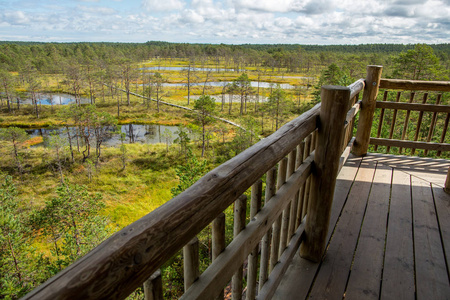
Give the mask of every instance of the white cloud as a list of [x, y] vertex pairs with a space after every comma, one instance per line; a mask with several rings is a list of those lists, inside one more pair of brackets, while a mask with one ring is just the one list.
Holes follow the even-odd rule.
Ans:
[[180, 19], [182, 22], [191, 23], [203, 23], [205, 20], [203, 16], [195, 11], [191, 9], [187, 9], [183, 11], [183, 12]]
[[115, 9], [107, 7], [89, 6], [78, 6], [78, 8], [79, 10], [84, 12], [96, 14], [107, 15], [113, 14], [117, 11]]
[[23, 25], [28, 24], [30, 20], [28, 16], [22, 11], [11, 11], [7, 12], [4, 12], [2, 18], [3, 21], [12, 25]]
[[178, 0], [142, 0], [142, 4], [145, 9], [150, 12], [170, 11], [175, 10], [182, 10], [185, 5], [184, 1]]
[[234, 0], [234, 4], [237, 9], [246, 9], [258, 11], [275, 12], [287, 12], [291, 10], [296, 4], [294, 0], [276, 0], [278, 1], [270, 0], [262, 0], [258, 1], [250, 0]]
[[0, 36], [9, 36], [13, 32], [19, 37], [35, 34], [37, 40], [44, 37], [49, 41], [54, 40], [82, 40], [131, 41], [144, 42], [148, 40], [164, 40], [176, 42], [239, 43], [312, 43], [316, 44], [333, 43], [368, 43], [379, 42], [383, 43], [448, 42], [448, 33], [450, 29], [450, 6], [446, 5], [450, 0], [379, 0], [376, 5], [369, 1], [343, 0], [196, 0], [129, 0], [120, 5], [115, 2], [101, 1], [101, 5], [81, 4], [82, 0], [57, 2], [57, 8], [54, 0], [33, 1], [33, 7], [24, 6], [20, 7], [12, 2], [0, 12]]

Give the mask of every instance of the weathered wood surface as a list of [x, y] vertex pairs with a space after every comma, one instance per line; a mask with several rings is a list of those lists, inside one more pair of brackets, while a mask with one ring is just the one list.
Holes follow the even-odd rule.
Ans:
[[346, 128], [350, 123], [356, 116], [360, 110], [361, 109], [361, 105], [362, 101], [360, 100], [361, 101], [357, 101], [351, 108], [347, 114], [346, 119], [346, 126], [345, 124]]
[[183, 254], [184, 276], [184, 290], [186, 291], [199, 276], [199, 241], [197, 237], [193, 238], [188, 244], [183, 247]]
[[[225, 250], [226, 244], [226, 221], [225, 214], [221, 213], [212, 223], [212, 262], [214, 262], [221, 253]], [[216, 300], [224, 299], [224, 293], [222, 289], [219, 293]]]
[[414, 287], [414, 268], [413, 243], [411, 205], [410, 177], [407, 173], [397, 170], [393, 170], [392, 186], [389, 215], [387, 226], [386, 247], [384, 265], [388, 267], [384, 268], [381, 294], [381, 299], [414, 299], [415, 288]]
[[[429, 129], [426, 142], [431, 142], [431, 138], [432, 139], [436, 124], [437, 116], [437, 112], [434, 112], [432, 116], [431, 123], [431, 124], [429, 127]], [[440, 102], [442, 97], [442, 94], [439, 94], [436, 101], [436, 105], [439, 105]], [[425, 156], [427, 156], [428, 152], [428, 150], [425, 150], [424, 153]]]
[[213, 221], [212, 226], [212, 259], [213, 261], [222, 253], [225, 248], [226, 244], [225, 243], [226, 236], [225, 235], [225, 215], [226, 214], [222, 213]]
[[[247, 200], [247, 196], [243, 195], [235, 202], [234, 206], [234, 226], [233, 235], [235, 239], [241, 231], [245, 228], [246, 218]], [[243, 287], [243, 260], [232, 278], [232, 300], [238, 300], [242, 299]]]
[[[277, 218], [272, 227], [272, 235], [271, 250], [269, 264], [269, 273], [270, 273], [278, 261], [279, 257], [280, 249], [281, 225], [282, 219], [281, 213]], [[276, 186], [278, 191], [286, 181], [287, 161], [286, 157], [279, 162], [277, 174], [277, 179]]]
[[431, 191], [430, 183], [412, 176], [411, 181], [412, 188], [413, 218], [415, 267], [416, 295], [417, 299], [448, 299], [450, 292], [450, 287], [445, 258], [444, 256], [439, 227], [436, 216], [435, 208]]
[[[443, 189], [439, 186], [432, 184], [432, 189], [434, 201], [436, 207], [437, 219], [439, 223], [439, 227], [442, 238], [442, 242], [443, 242], [446, 260], [447, 266], [447, 273], [450, 269], [450, 260], [449, 262], [450, 254], [450, 217], [449, 219], [450, 213], [450, 195], [445, 193]], [[450, 272], [448, 275], [450, 279]]]
[[122, 299], [129, 295], [166, 261], [170, 258], [233, 202], [241, 194], [282, 158], [290, 152], [310, 133], [315, 130], [320, 107], [320, 103], [312, 109], [284, 126], [278, 131], [207, 174], [184, 192], [147, 215], [115, 234], [82, 258], [25, 296], [24, 299], [68, 299], [72, 298], [95, 299]]
[[[396, 124], [396, 119], [398, 111], [397, 109], [394, 109], [391, 121], [391, 127], [390, 125], [389, 135], [388, 139], [392, 139], [394, 131]], [[401, 92], [397, 92], [396, 101], [396, 103], [398, 103], [400, 99], [401, 95]], [[386, 153], [389, 153], [390, 147], [391, 146], [387, 146], [386, 151]]]
[[450, 81], [424, 81], [410, 80], [388, 79], [380, 79], [380, 88], [387, 89], [413, 90], [416, 91], [420, 90], [431, 91], [441, 91], [446, 92], [450, 91]]
[[448, 172], [446, 178], [444, 189], [447, 193], [450, 193], [450, 168], [449, 166]]
[[157, 270], [148, 280], [144, 282], [144, 300], [163, 300], [163, 296], [164, 296], [163, 292], [162, 281], [161, 271]]
[[271, 299], [283, 277], [292, 260], [294, 256], [297, 252], [300, 246], [304, 232], [304, 220], [296, 231], [292, 237], [291, 241], [282, 254], [279, 262], [275, 267], [270, 275], [269, 279], [263, 287], [259, 293], [257, 299]]
[[[417, 141], [419, 137], [420, 133], [421, 126], [423, 118], [424, 112], [420, 110], [418, 119], [417, 121], [416, 130], [414, 138], [414, 141]], [[424, 93], [423, 97], [422, 104], [426, 104], [426, 103], [428, 99], [428, 93]], [[411, 155], [414, 155], [415, 151], [415, 148], [412, 148], [411, 151]]]
[[[407, 109], [404, 121], [404, 123], [401, 138], [401, 140], [405, 140], [405, 139], [407, 132], [410, 115], [411, 111]], [[414, 101], [415, 93], [413, 92], [410, 93], [409, 103], [411, 103]], [[400, 147], [399, 152], [402, 153], [402, 148], [401, 149]]]
[[202, 273], [199, 278], [180, 299], [210, 299], [215, 297], [223, 286], [228, 282], [232, 275], [239, 267], [249, 254], [259, 242], [265, 233], [270, 229], [272, 225], [289, 203], [289, 200], [295, 195], [297, 187], [304, 182], [311, 171], [313, 158], [310, 155], [300, 167], [266, 204], [256, 216], [246, 227], [230, 244], [227, 248], [206, 271]]
[[370, 138], [370, 144], [380, 146], [400, 147], [403, 148], [421, 149], [441, 151], [450, 151], [450, 144], [442, 143], [433, 143], [414, 141], [409, 141], [393, 139], [374, 138]]
[[364, 216], [368, 197], [371, 189], [376, 163], [372, 162], [367, 163], [363, 160], [341, 215], [334, 231], [332, 240], [322, 261], [320, 271], [316, 277], [313, 288], [310, 293], [310, 296], [315, 299], [342, 299], [352, 263], [354, 254], [358, 240], [361, 226]]
[[[307, 295], [320, 264], [318, 264], [302, 258], [297, 255], [294, 258], [273, 297], [273, 299], [283, 300], [290, 299], [306, 299]], [[362, 158], [351, 156], [348, 161], [339, 174], [337, 180], [333, 203], [333, 207], [330, 219], [330, 223], [327, 238], [327, 242], [330, 239], [346, 199], [349, 193], [358, 170]]]
[[[344, 181], [339, 180], [336, 189], [330, 227], [339, 219], [321, 263], [315, 264], [298, 257], [294, 258], [273, 298], [278, 299], [382, 299], [447, 299], [450, 294], [448, 263], [450, 244], [450, 196], [442, 190], [450, 161], [442, 160], [369, 153], [356, 168], [357, 176], [354, 182], [351, 175]], [[339, 176], [350, 170], [347, 165], [354, 162], [354, 158], [350, 158]], [[345, 187], [348, 190], [338, 197], [339, 190]], [[363, 175], [375, 171], [373, 179]], [[352, 224], [356, 227], [348, 226], [349, 230], [343, 230], [345, 224]]]
[[[447, 130], [449, 125], [450, 117], [450, 113], [448, 114], [447, 115], [446, 120], [445, 120], [441, 136], [440, 143], [443, 143], [445, 141], [446, 133], [447, 135]], [[437, 156], [439, 156], [441, 155], [441, 151], [438, 151], [437, 154]]]
[[[376, 168], [363, 222], [359, 236], [357, 247], [347, 284], [345, 295], [345, 299], [371, 299], [378, 300], [379, 298], [385, 242], [387, 217], [388, 213], [390, 194], [390, 189], [386, 187], [391, 186], [392, 173], [392, 169], [386, 166], [379, 164]], [[367, 253], [373, 252], [369, 259], [367, 259]]]
[[335, 185], [338, 172], [341, 153], [335, 149], [341, 149], [344, 137], [344, 128], [345, 118], [350, 106], [350, 89], [345, 87], [327, 86], [323, 86], [321, 90], [322, 107], [320, 113], [320, 119], [317, 137], [317, 147], [315, 151], [314, 167], [311, 180], [311, 196], [307, 212], [308, 216], [305, 227], [305, 240], [301, 245], [300, 252], [303, 257], [315, 261], [319, 261], [323, 252], [325, 245]]
[[[365, 81], [365, 79], [360, 79], [349, 85], [348, 87], [350, 90], [350, 99], [352, 99], [357, 96], [360, 92], [364, 90], [367, 79], [367, 77]], [[368, 70], [369, 69], [374, 66], [368, 66]]]
[[367, 69], [366, 85], [366, 89], [363, 95], [362, 104], [361, 103], [362, 109], [359, 119], [354, 150], [355, 155], [361, 156], [366, 154], [368, 148], [371, 128], [372, 126], [376, 102], [376, 100], [378, 93], [378, 88], [381, 76], [382, 70], [382, 66], [368, 66]]
[[450, 160], [442, 159], [436, 159], [421, 157], [406, 156], [386, 154], [381, 154], [369, 153], [366, 158], [367, 159], [375, 160], [381, 163], [397, 170], [401, 170], [410, 175], [430, 182], [437, 186], [443, 187], [444, 185], [446, 172], [450, 166]]
[[[268, 277], [269, 271], [270, 245], [272, 237], [272, 232], [271, 227], [263, 237], [261, 241], [260, 271], [259, 280], [258, 290], [261, 290]], [[267, 172], [266, 178], [265, 201], [265, 206], [267, 204], [275, 193], [276, 185], [276, 179], [275, 181], [276, 173], [276, 169], [275, 167]]]
[[[380, 112], [380, 115], [378, 123], [377, 133], [376, 138], [380, 138], [383, 124], [384, 117], [385, 111], [386, 110], [382, 108]], [[387, 100], [388, 92], [389, 91], [385, 90], [383, 96], [383, 102], [386, 102]], [[376, 152], [378, 146], [376, 144], [374, 148]]]
[[[290, 238], [292, 234], [289, 233], [289, 227], [293, 227], [290, 223], [292, 204], [292, 199], [290, 205], [283, 211], [282, 216], [281, 233], [280, 242], [279, 253], [282, 253], [287, 246], [289, 242]], [[286, 178], [289, 178], [295, 170], [296, 149], [294, 149], [290, 154], [289, 152], [286, 172]]]
[[425, 104], [415, 103], [392, 102], [377, 101], [376, 104], [376, 108], [389, 109], [407, 110], [414, 111], [428, 112], [445, 113], [450, 113], [450, 106], [448, 105]]
[[[256, 295], [258, 261], [259, 245], [257, 245], [249, 255], [247, 260], [248, 262], [247, 283], [246, 300], [253, 300]], [[252, 187], [251, 196], [250, 219], [253, 219], [260, 210], [262, 201], [262, 180], [258, 180]]]

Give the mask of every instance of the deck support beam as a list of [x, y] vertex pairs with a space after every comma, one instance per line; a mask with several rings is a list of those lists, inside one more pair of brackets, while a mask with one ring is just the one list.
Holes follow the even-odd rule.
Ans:
[[366, 83], [362, 101], [361, 108], [355, 142], [353, 148], [353, 153], [357, 156], [364, 156], [367, 154], [375, 108], [376, 108], [376, 101], [378, 93], [382, 70], [383, 66], [376, 66], [372, 65], [367, 67], [367, 75], [365, 81]]
[[350, 104], [350, 90], [348, 87], [336, 86], [323, 86], [321, 92], [321, 106], [317, 138], [317, 147], [315, 151], [313, 168], [311, 178], [311, 189], [305, 228], [305, 239], [300, 248], [300, 255], [305, 258], [315, 262], [320, 261], [325, 248], [326, 239], [329, 223], [332, 203], [339, 166], [341, 152], [335, 150], [341, 148], [344, 137], [344, 125], [346, 117]]

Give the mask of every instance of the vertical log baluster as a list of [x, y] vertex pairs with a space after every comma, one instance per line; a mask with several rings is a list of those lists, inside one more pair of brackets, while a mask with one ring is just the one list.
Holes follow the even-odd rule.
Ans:
[[[283, 212], [282, 215], [282, 219], [281, 232], [279, 252], [281, 256], [281, 254], [284, 250], [288, 244], [290, 237], [288, 230], [289, 232], [289, 227], [291, 211], [291, 204], [289, 204]], [[293, 174], [295, 166], [296, 149], [295, 149], [288, 154], [288, 159], [286, 175], [286, 180]]]
[[[213, 221], [212, 226], [212, 261], [214, 262], [220, 254], [221, 253], [222, 253], [226, 246], [225, 243], [226, 243], [225, 238], [225, 215], [226, 214], [222, 213]], [[224, 295], [223, 290], [218, 297], [215, 299], [219, 300], [224, 299]]]
[[450, 194], [450, 166], [447, 173], [447, 175], [444, 187], [444, 191]]
[[[247, 196], [241, 195], [234, 203], [235, 208], [234, 211], [234, 228], [233, 233], [235, 239], [239, 233], [245, 228], [246, 222]], [[242, 299], [243, 285], [243, 265], [241, 265], [233, 276], [232, 279], [232, 300], [238, 300]]]
[[185, 246], [183, 248], [184, 273], [184, 287], [185, 293], [193, 283], [199, 276], [199, 242], [197, 237], [195, 237]]
[[[295, 231], [296, 218], [298, 207], [298, 192], [292, 199], [290, 205], [289, 224], [288, 228], [287, 243], [288, 245], [291, 239], [291, 238]], [[288, 165], [287, 176], [290, 177], [295, 171], [298, 167], [297, 163], [298, 161], [298, 155], [297, 153], [298, 151], [296, 147], [291, 153], [287, 160], [289, 160]], [[292, 153], [292, 157], [291, 159], [291, 155]]]
[[321, 259], [325, 247], [325, 243], [330, 219], [331, 208], [339, 165], [341, 153], [335, 150], [341, 147], [344, 136], [344, 124], [347, 112], [349, 108], [350, 89], [346, 87], [334, 86], [323, 86], [321, 90], [321, 96], [322, 102], [319, 120], [319, 126], [317, 147], [315, 151], [312, 178], [311, 198], [309, 203], [305, 228], [305, 239], [301, 245], [300, 252], [304, 258], [317, 262]]
[[[437, 112], [434, 112], [432, 116], [431, 124], [429, 130], [427, 138], [427, 142], [431, 142], [432, 137], [436, 124], [437, 116]], [[436, 105], [439, 105], [442, 97], [442, 94], [438, 94], [437, 96]], [[424, 150], [424, 153], [425, 157], [428, 153], [428, 149]]]
[[157, 270], [147, 281], [145, 281], [143, 286], [144, 288], [144, 299], [147, 300], [163, 300], [163, 294], [162, 281], [161, 270]]
[[[296, 214], [295, 229], [296, 227], [297, 229], [301, 222], [302, 209], [303, 203], [303, 185], [299, 190], [296, 197], [297, 197], [297, 207]], [[297, 152], [296, 169], [303, 163], [304, 157], [304, 152], [305, 144], [303, 140], [298, 146]]]
[[[405, 140], [405, 139], [407, 132], [410, 115], [411, 111], [409, 110], [406, 111], [406, 112], [403, 129], [402, 133], [401, 140]], [[413, 103], [413, 102], [415, 96], [415, 92], [411, 92], [410, 95], [409, 103]], [[399, 149], [399, 153], [401, 154], [403, 149], [401, 146]]]
[[[377, 138], [380, 138], [382, 129], [383, 122], [385, 110], [386, 109], [382, 108], [380, 114], [378, 127], [377, 132]], [[383, 97], [383, 101], [387, 101], [388, 91], [386, 90], [385, 89]], [[378, 147], [378, 145], [375, 145], [374, 148], [375, 151], [377, 151]]]
[[[341, 150], [342, 153], [346, 148], [353, 136], [353, 132], [355, 119], [353, 117], [352, 120], [351, 120], [346, 128], [345, 133], [345, 138], [344, 138]], [[353, 107], [358, 100], [359, 98], [359, 92], [356, 96], [351, 99], [350, 100], [350, 108]]]
[[[450, 114], [447, 114], [446, 120], [445, 121], [444, 126], [441, 137], [440, 142], [441, 143], [443, 143], [445, 141], [445, 137], [447, 132], [448, 127], [450, 118]], [[437, 156], [440, 156], [441, 155], [441, 151], [438, 151], [437, 154]]]
[[[414, 141], [417, 141], [419, 137], [421, 124], [422, 124], [423, 116], [424, 112], [420, 110], [419, 115], [416, 130], [414, 138]], [[428, 93], [424, 93], [422, 104], [425, 104], [427, 101], [428, 97]], [[411, 151], [411, 155], [414, 155], [415, 153], [415, 148], [412, 148]]]
[[[272, 235], [272, 229], [269, 229], [267, 233], [264, 236], [261, 243], [260, 271], [259, 282], [258, 290], [261, 290], [263, 285], [267, 281], [269, 268], [270, 244], [271, 239]], [[273, 168], [267, 172], [266, 177], [265, 202], [265, 206], [275, 192], [275, 186], [276, 182], [275, 180], [276, 172], [276, 168]]]
[[[303, 186], [303, 197], [302, 214], [300, 220], [302, 220], [306, 214], [309, 199], [310, 187], [311, 176], [309, 176]], [[305, 145], [304, 157], [308, 157], [311, 153], [311, 135], [310, 135], [306, 138]]]
[[[247, 285], [246, 299], [251, 300], [255, 299], [256, 295], [257, 271], [258, 264], [258, 260], [259, 245], [253, 249], [253, 251], [249, 254], [248, 259]], [[258, 180], [255, 184], [252, 185], [251, 203], [250, 210], [250, 219], [254, 218], [256, 214], [260, 211], [261, 207], [262, 193], [262, 180]]]
[[[392, 139], [395, 127], [396, 119], [398, 111], [399, 110], [395, 109], [394, 108], [393, 115], [391, 123], [390, 132], [389, 130], [389, 135], [388, 139]], [[401, 94], [400, 90], [398, 93], [397, 91], [396, 102], [398, 102], [400, 101]], [[387, 146], [386, 151], [386, 153], [389, 153], [390, 150], [390, 146]]]
[[[280, 236], [282, 216], [281, 214], [273, 224], [272, 235], [271, 252], [269, 268], [269, 273], [270, 273], [278, 261], [279, 257]], [[278, 169], [277, 177], [277, 181], [276, 185], [278, 191], [286, 180], [287, 162], [287, 158], [285, 157], [280, 161]]]

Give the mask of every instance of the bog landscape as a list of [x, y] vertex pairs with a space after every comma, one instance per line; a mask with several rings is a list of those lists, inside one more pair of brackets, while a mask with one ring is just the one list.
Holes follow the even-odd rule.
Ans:
[[[0, 42], [0, 299], [16, 299], [23, 296], [86, 254], [107, 238], [156, 209], [184, 191], [204, 175], [275, 132], [285, 125], [321, 102], [321, 87], [327, 85], [348, 86], [359, 79], [366, 78], [367, 65], [383, 65], [383, 78], [429, 81], [448, 81], [450, 77], [450, 44], [378, 44], [323, 46], [303, 45], [256, 45], [193, 44], [158, 42], [136, 43], [60, 43]], [[421, 141], [428, 143], [450, 144], [447, 113], [404, 111], [377, 109], [371, 129], [372, 137]], [[178, 298], [184, 293], [183, 252], [179, 252], [161, 266], [164, 298]], [[449, 106], [449, 91], [438, 94], [418, 92], [414, 95], [379, 92], [379, 101], [429, 104]], [[368, 148], [373, 152], [449, 159], [450, 152], [434, 148], [414, 149], [380, 144]], [[204, 272], [213, 259], [213, 225], [208, 225], [198, 235], [199, 270]], [[227, 244], [233, 239], [234, 205], [224, 211], [227, 221], [225, 225]], [[144, 299], [144, 287], [138, 287], [127, 299]], [[270, 184], [265, 174], [261, 181], [262, 191]], [[252, 198], [252, 188], [248, 188], [244, 194]], [[247, 220], [252, 219], [249, 205]], [[389, 120], [399, 127], [388, 125]], [[359, 117], [355, 121], [354, 136]]]

